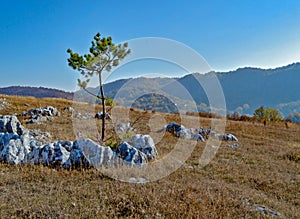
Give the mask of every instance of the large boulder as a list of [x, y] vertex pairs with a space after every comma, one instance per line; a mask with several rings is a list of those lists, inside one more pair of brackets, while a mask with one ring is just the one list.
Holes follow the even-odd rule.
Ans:
[[27, 162], [27, 154], [29, 153], [30, 149], [30, 144], [29, 137], [28, 133], [21, 136], [15, 133], [10, 133], [6, 132], [4, 133], [0, 133], [0, 161], [14, 165], [21, 164], [23, 164]]
[[19, 135], [23, 135], [25, 130], [25, 129], [21, 124], [17, 118], [16, 116], [6, 115], [4, 116], [0, 115], [0, 133], [6, 133], [4, 132], [10, 133], [14, 133]]
[[67, 143], [65, 143], [69, 141], [56, 141], [58, 142], [50, 143], [42, 146], [36, 145], [32, 145], [31, 143], [31, 150], [29, 154], [28, 155], [28, 159], [29, 163], [55, 166], [62, 166], [65, 164], [69, 157], [70, 153], [66, 147], [67, 144], [72, 144], [72, 142]]
[[137, 134], [132, 137], [131, 142], [132, 146], [137, 149], [144, 153], [147, 156], [147, 160], [157, 159], [158, 157], [158, 155], [153, 139], [148, 135]]
[[110, 166], [113, 164], [114, 153], [111, 149], [110, 147], [104, 147], [97, 144], [93, 141], [90, 139], [80, 139], [76, 141], [73, 144], [69, 158], [65, 164], [64, 165], [65, 168], [76, 167], [74, 168], [85, 167], [92, 167], [99, 168], [105, 166], [105, 167]]
[[141, 167], [147, 164], [147, 155], [142, 152], [129, 144], [127, 142], [123, 142], [117, 147], [116, 151], [116, 155], [117, 157], [122, 159], [125, 163], [126, 164], [132, 166], [141, 166]]

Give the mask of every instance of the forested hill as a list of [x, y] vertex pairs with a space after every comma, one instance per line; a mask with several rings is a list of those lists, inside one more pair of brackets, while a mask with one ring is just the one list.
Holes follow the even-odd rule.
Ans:
[[70, 99], [70, 101], [73, 97], [73, 93], [51, 88], [40, 87], [20, 86], [9, 86], [11, 87], [0, 88], [0, 94], [12, 95], [21, 96], [32, 96], [38, 98], [43, 98], [47, 97], [52, 98], [59, 98]]
[[[228, 113], [237, 112], [244, 114], [253, 114], [254, 110], [261, 106], [276, 108], [286, 115], [296, 112], [300, 112], [300, 63], [296, 63], [282, 67], [273, 69], [248, 68], [240, 68], [234, 71], [226, 72], [214, 72], [218, 79], [224, 93]], [[189, 102], [185, 94], [180, 87], [181, 87], [191, 96], [193, 101], [197, 106], [199, 111], [208, 111], [210, 104], [204, 90], [199, 82], [204, 82], [208, 81], [212, 73], [203, 74], [193, 73], [180, 78], [147, 78], [143, 77], [131, 79], [124, 79], [111, 82], [104, 85], [105, 95], [116, 99], [120, 105], [129, 106], [134, 106], [149, 109], [153, 108], [157, 110], [166, 109], [173, 109], [175, 105], [179, 106], [184, 105], [189, 106]], [[53, 97], [73, 99], [73, 93], [60, 90], [40, 87], [28, 87], [14, 86], [12, 87], [0, 88], [0, 94], [41, 97]], [[82, 90], [76, 92], [76, 98], [82, 101], [94, 101], [94, 97]], [[95, 94], [99, 94], [99, 88], [88, 88], [89, 91]], [[169, 97], [165, 93], [171, 93], [177, 98], [167, 100]], [[174, 103], [166, 107], [165, 105], [170, 103], [170, 100]]]

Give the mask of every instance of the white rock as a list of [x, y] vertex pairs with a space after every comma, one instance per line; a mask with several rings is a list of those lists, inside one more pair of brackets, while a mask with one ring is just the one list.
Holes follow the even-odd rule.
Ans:
[[127, 164], [131, 166], [139, 166], [141, 167], [147, 164], [147, 156], [142, 152], [137, 149], [126, 142], [122, 142], [117, 148], [116, 151], [116, 156], [117, 156], [125, 161], [125, 164]]
[[64, 164], [65, 168], [76, 167], [93, 167], [97, 168], [111, 166], [113, 163], [114, 154], [110, 147], [104, 147], [97, 144], [93, 141], [90, 139], [79, 139], [73, 143], [72, 149], [68, 161]]
[[[103, 112], [99, 112], [95, 114], [95, 118], [100, 119], [104, 118], [103, 117]], [[112, 120], [112, 119], [109, 113], [105, 113], [105, 119], [107, 119]]]
[[148, 135], [137, 134], [133, 136], [130, 143], [132, 144], [132, 146], [144, 153], [147, 157], [148, 160], [157, 159], [158, 157], [158, 153], [153, 140], [149, 135]]
[[5, 132], [11, 133], [15, 133], [19, 135], [21, 135], [23, 134], [25, 129], [21, 124], [17, 118], [16, 116], [5, 115], [5, 116], [0, 115], [0, 132], [4, 133]]
[[0, 161], [14, 165], [21, 164], [23, 164], [27, 162], [27, 154], [29, 153], [30, 149], [29, 140], [29, 136], [27, 135], [20, 136], [14, 133], [9, 133], [5, 132], [7, 133], [0, 133]]

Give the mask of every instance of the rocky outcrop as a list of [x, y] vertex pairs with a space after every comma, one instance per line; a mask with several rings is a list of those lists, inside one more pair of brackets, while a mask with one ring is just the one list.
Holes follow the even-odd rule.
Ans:
[[[163, 131], [166, 131], [171, 133], [175, 136], [181, 138], [189, 140], [194, 140], [204, 142], [210, 137], [213, 137], [223, 141], [233, 141], [238, 142], [238, 138], [232, 134], [228, 133], [224, 134], [220, 134], [216, 132], [211, 130], [211, 128], [205, 129], [201, 127], [199, 128], [185, 128], [184, 126], [171, 122], [163, 128]], [[237, 147], [238, 143], [234, 143], [234, 147]]]
[[19, 121], [16, 116], [4, 116], [0, 115], [0, 133], [6, 133], [4, 132], [11, 133], [15, 133], [20, 136], [24, 134], [24, 128]]
[[15, 133], [11, 133], [5, 132], [7, 133], [0, 133], [0, 161], [6, 163], [15, 165], [20, 164], [25, 164], [27, 161], [27, 155], [30, 151], [30, 149], [29, 138], [28, 133], [21, 136]]
[[[97, 119], [102, 119], [104, 115], [103, 116], [103, 112], [100, 112], [96, 113], [94, 117]], [[109, 113], [105, 113], [105, 119], [112, 120], [112, 119]]]
[[43, 108], [37, 108], [31, 109], [20, 114], [20, 116], [30, 116], [29, 121], [26, 123], [33, 124], [39, 124], [48, 121], [52, 121], [54, 116], [60, 116], [61, 114], [55, 107], [51, 106], [47, 106]]
[[202, 135], [202, 130], [200, 127], [199, 129], [195, 128], [186, 128], [182, 125], [177, 124], [173, 122], [172, 122], [163, 128], [163, 131], [167, 131], [171, 133], [175, 136], [181, 138], [189, 140], [193, 140], [205, 142], [205, 138]]
[[63, 168], [88, 168], [92, 167], [96, 168], [107, 167], [111, 167], [115, 165], [125, 165], [142, 167], [147, 164], [148, 160], [155, 159], [159, 156], [158, 155], [152, 139], [149, 135], [137, 135], [132, 138], [133, 146], [126, 142], [122, 142], [114, 151], [109, 147], [102, 146], [89, 139], [80, 139], [73, 142], [71, 141], [58, 141], [50, 143], [46, 143], [37, 139], [44, 139], [38, 135], [49, 137], [49, 133], [38, 131], [40, 130], [28, 130], [24, 128], [15, 116], [0, 116], [0, 162], [8, 163], [13, 165], [29, 163], [30, 164], [42, 164], [47, 166]]
[[158, 157], [158, 153], [155, 146], [153, 139], [148, 135], [144, 135], [138, 134], [132, 137], [131, 142], [132, 146], [145, 154], [147, 158], [147, 160], [157, 159]]
[[65, 111], [71, 112], [74, 112], [74, 108], [69, 106], [65, 107], [62, 109]]
[[110, 147], [104, 147], [97, 144], [93, 141], [89, 139], [80, 139], [76, 141], [73, 144], [69, 158], [65, 164], [64, 163], [64, 168], [77, 167], [93, 167], [97, 168], [104, 167], [108, 167], [112, 166], [114, 159], [115, 154], [114, 153]]
[[139, 166], [143, 166], [147, 164], [147, 157], [144, 153], [132, 146], [126, 142], [122, 142], [117, 148], [116, 151], [116, 155], [119, 159], [120, 158], [125, 161], [125, 164], [129, 164], [130, 166], [134, 166], [138, 165]]

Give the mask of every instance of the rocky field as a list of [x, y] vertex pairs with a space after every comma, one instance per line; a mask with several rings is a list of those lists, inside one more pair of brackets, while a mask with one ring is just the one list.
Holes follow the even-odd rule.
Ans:
[[[27, 163], [15, 165], [5, 163], [3, 159], [0, 165], [0, 218], [152, 218], [266, 218], [270, 217], [281, 218], [300, 218], [300, 125], [279, 123], [265, 125], [258, 123], [227, 121], [225, 133], [231, 133], [238, 138], [238, 146], [233, 147], [231, 143], [223, 141], [212, 161], [204, 167], [199, 160], [206, 146], [206, 142], [199, 141], [195, 143], [195, 147], [186, 161], [180, 164], [179, 169], [166, 177], [149, 183], [132, 183], [124, 182], [110, 178], [106, 172], [95, 168], [62, 168], [41, 162], [37, 165]], [[31, 136], [43, 145], [63, 140], [74, 142], [79, 135], [74, 128], [74, 124], [79, 124], [86, 130], [87, 124], [95, 120], [98, 127], [100, 122], [92, 117], [99, 109], [92, 109], [90, 114], [77, 113], [78, 107], [73, 111], [74, 106], [71, 101], [59, 99], [38, 99], [31, 97], [2, 96], [0, 98], [0, 115], [15, 115]], [[130, 110], [130, 121], [134, 126], [134, 133], [149, 134], [157, 140], [157, 135], [161, 135], [161, 140], [154, 143], [159, 156], [158, 161], [165, 158], [178, 142], [178, 138], [170, 133], [159, 134], [151, 129], [151, 124], [156, 127], [162, 127], [173, 121], [180, 124], [182, 119], [178, 114], [165, 114], [147, 111]], [[42, 117], [24, 113], [36, 108], [43, 109], [47, 106], [52, 106], [59, 111], [44, 112]], [[195, 127], [196, 118], [192, 116], [184, 116], [185, 127]], [[97, 143], [98, 136], [93, 129], [83, 134]], [[206, 118], [200, 118], [199, 126], [207, 128], [211, 125], [211, 120]], [[118, 109], [119, 115], [123, 113], [122, 109]], [[157, 122], [153, 125], [151, 121]]]

